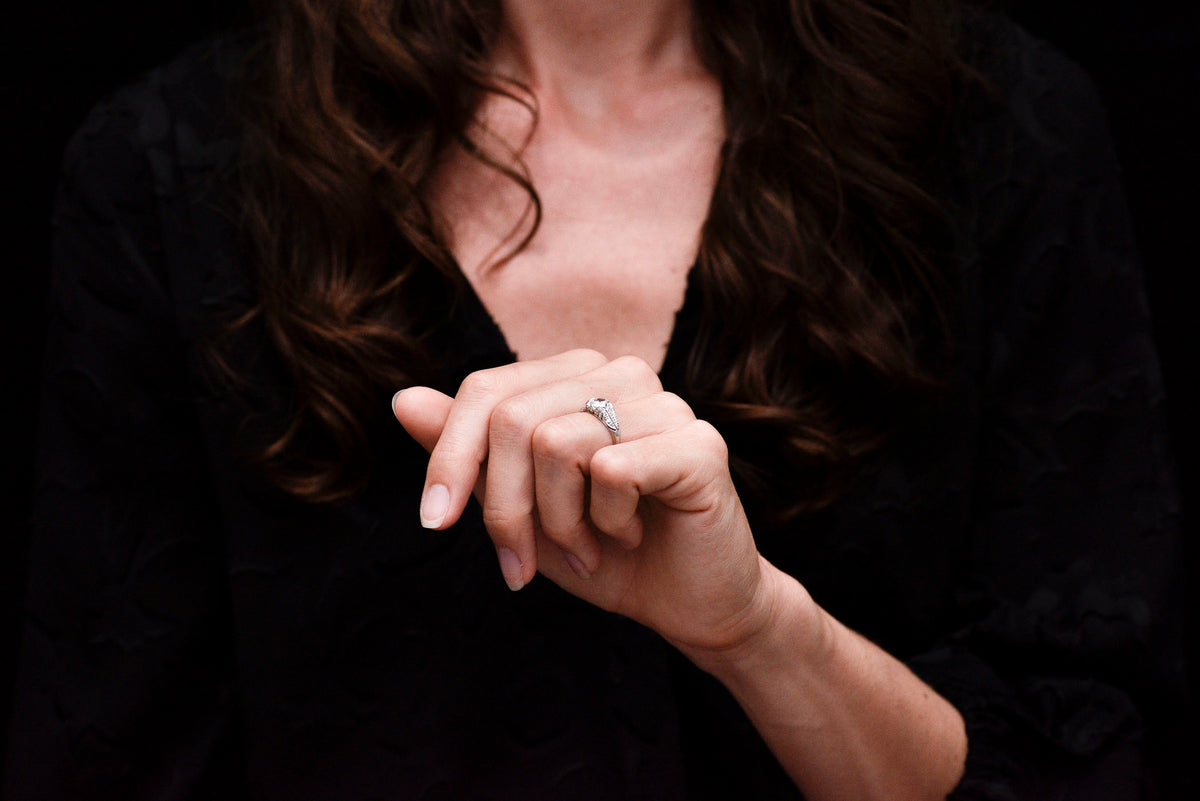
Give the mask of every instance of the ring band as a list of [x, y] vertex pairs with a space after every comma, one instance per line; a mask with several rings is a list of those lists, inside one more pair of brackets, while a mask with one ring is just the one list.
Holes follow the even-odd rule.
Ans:
[[615, 444], [620, 441], [620, 424], [613, 404], [605, 398], [590, 398], [585, 405], [583, 410], [591, 414], [603, 423], [611, 435]]

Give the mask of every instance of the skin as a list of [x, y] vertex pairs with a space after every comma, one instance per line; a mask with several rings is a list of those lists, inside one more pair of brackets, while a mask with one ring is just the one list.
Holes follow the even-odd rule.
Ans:
[[[691, 46], [689, 6], [679, 2], [620, 3], [615, 0], [515, 0], [503, 4], [508, 28], [496, 55], [496, 70], [528, 84], [539, 101], [537, 126], [514, 104], [493, 100], [479, 112], [499, 153], [518, 150], [545, 202], [543, 224], [528, 248], [497, 267], [497, 255], [522, 220], [523, 198], [458, 153], [445, 159], [431, 198], [463, 270], [518, 355], [518, 363], [469, 375], [453, 399], [425, 386], [403, 390], [393, 400], [393, 413], [430, 454], [421, 513], [422, 525], [441, 530], [457, 522], [472, 494], [478, 500], [505, 579], [515, 592], [540, 572], [571, 593], [647, 625], [728, 686], [797, 785], [810, 799], [943, 799], [961, 777], [967, 741], [960, 714], [892, 657], [826, 614], [800, 584], [760, 556], [729, 473], [726, 446], [718, 432], [660, 384], [657, 376], [712, 190], [721, 135], [720, 91], [702, 69]], [[590, 396], [611, 399], [621, 420], [621, 442], [581, 407]]]
[[[520, 359], [541, 359], [575, 348], [595, 348], [611, 358], [634, 354], [657, 368], [661, 365], [716, 180], [718, 155], [725, 136], [720, 85], [694, 58], [686, 4], [668, 4], [655, 16], [653, 3], [582, 3], [506, 5], [513, 28], [500, 42], [495, 70], [531, 87], [540, 109], [536, 129], [528, 110], [508, 98], [490, 96], [477, 116], [492, 134], [475, 137], [501, 159], [517, 148], [543, 203], [543, 218], [535, 238], [514, 258], [496, 267], [528, 227], [526, 194], [510, 180], [453, 149], [434, 178], [432, 203], [459, 265]], [[619, 8], [618, 19], [607, 24], [601, 9], [609, 4]]]

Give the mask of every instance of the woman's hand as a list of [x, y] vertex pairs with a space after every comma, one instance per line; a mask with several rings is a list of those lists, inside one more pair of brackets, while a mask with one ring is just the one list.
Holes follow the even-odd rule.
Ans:
[[[766, 627], [772, 610], [771, 586], [728, 472], [726, 445], [713, 426], [698, 420], [681, 398], [663, 391], [656, 374], [644, 361], [631, 357], [609, 361], [597, 352], [581, 350], [478, 372], [467, 377], [455, 398], [418, 386], [398, 393], [392, 403], [397, 420], [431, 453], [421, 509], [422, 525], [442, 530], [458, 520], [472, 491], [482, 504], [484, 523], [496, 547], [503, 574], [511, 589], [521, 589], [538, 570], [578, 597], [646, 624], [686, 651], [719, 653], [736, 648]], [[583, 408], [593, 396], [611, 400], [620, 419], [621, 440], [615, 444], [606, 426]]]
[[[484, 520], [510, 587], [520, 589], [538, 570], [575, 595], [650, 626], [727, 686], [807, 798], [944, 798], [962, 772], [967, 739], [961, 716], [896, 660], [825, 614], [794, 579], [780, 572], [759, 555], [729, 474], [725, 443], [711, 426], [698, 420], [681, 399], [663, 391], [654, 371], [634, 357], [610, 361], [592, 351], [573, 351], [545, 360], [520, 363], [471, 374], [454, 399], [422, 386], [405, 390], [392, 399], [395, 416], [431, 454], [421, 512], [425, 526], [442, 529], [458, 520], [472, 491], [482, 503]], [[593, 396], [610, 399], [620, 419], [620, 443], [583, 406]]]

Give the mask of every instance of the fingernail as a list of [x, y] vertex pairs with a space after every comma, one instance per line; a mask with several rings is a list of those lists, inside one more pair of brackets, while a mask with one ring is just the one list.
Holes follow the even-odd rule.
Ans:
[[398, 397], [405, 391], [403, 390], [399, 390], [392, 396], [390, 407], [394, 415], [395, 413], [395, 402]]
[[572, 553], [568, 552], [565, 555], [566, 560], [574, 572], [582, 579], [590, 579], [591, 575], [583, 561]]
[[426, 528], [438, 528], [444, 520], [448, 511], [449, 503], [449, 493], [446, 486], [439, 484], [434, 484], [427, 488], [422, 499], [420, 509], [420, 517], [422, 526]]
[[504, 579], [510, 590], [518, 591], [525, 585], [522, 576], [522, 565], [516, 554], [510, 549], [501, 547], [496, 550]]

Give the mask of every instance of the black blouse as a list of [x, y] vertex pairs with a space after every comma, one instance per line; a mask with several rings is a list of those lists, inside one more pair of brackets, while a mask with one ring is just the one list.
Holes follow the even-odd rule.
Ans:
[[[96, 108], [68, 148], [55, 221], [52, 321], [42, 407], [31, 585], [5, 792], [12, 799], [791, 799], [799, 796], [725, 689], [636, 624], [585, 605], [540, 578], [518, 594], [506, 590], [475, 506], [447, 533], [417, 525], [425, 455], [394, 423], [372, 430], [377, 460], [368, 491], [348, 506], [310, 508], [266, 488], [234, 455], [241, 408], [202, 379], [198, 343], [215, 316], [248, 300], [250, 289], [223, 194], [240, 141], [228, 99], [241, 48], [225, 39], [197, 48]], [[955, 796], [963, 799], [1138, 798], [1146, 714], [1170, 699], [1182, 672], [1169, 608], [1178, 511], [1164, 442], [1161, 384], [1117, 170], [1094, 89], [1077, 68], [999, 18], [973, 17], [969, 27], [987, 84], [966, 103], [947, 155], [947, 199], [957, 227], [956, 356], [947, 403], [896, 440], [879, 470], [863, 475], [838, 504], [785, 529], [760, 524], [755, 535], [766, 557], [798, 578], [824, 608], [901, 659], [963, 712], [971, 739], [967, 773]], [[513, 360], [502, 336], [474, 295], [449, 310], [440, 345], [446, 391], [472, 370]], [[677, 319], [662, 378], [667, 388], [686, 395], [679, 373], [700, 313], [694, 284]], [[240, 357], [271, 375], [269, 347], [251, 342]]]

